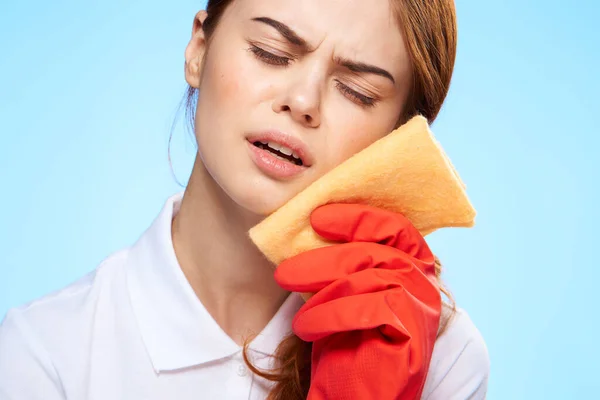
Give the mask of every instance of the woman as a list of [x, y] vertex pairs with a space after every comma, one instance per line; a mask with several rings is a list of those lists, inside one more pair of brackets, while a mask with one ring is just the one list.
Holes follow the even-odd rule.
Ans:
[[[195, 17], [191, 39], [185, 51], [185, 74], [199, 152], [186, 191], [170, 198], [152, 225], [133, 246], [108, 257], [95, 271], [61, 291], [9, 312], [0, 329], [0, 399], [235, 399], [304, 398], [312, 369], [306, 355], [311, 346], [290, 335], [292, 319], [304, 303], [301, 297], [282, 288], [273, 276], [273, 268], [247, 238], [248, 230], [320, 176], [419, 112], [433, 122], [448, 91], [456, 49], [454, 6], [450, 0], [297, 1], [293, 0], [213, 0]], [[483, 340], [463, 310], [446, 307], [433, 351], [421, 364], [428, 367], [426, 381], [410, 382], [425, 399], [484, 399], [487, 385], [488, 357]], [[245, 352], [242, 347], [255, 334]], [[313, 380], [322, 379], [316, 371]], [[413, 238], [425, 247], [421, 238]]]

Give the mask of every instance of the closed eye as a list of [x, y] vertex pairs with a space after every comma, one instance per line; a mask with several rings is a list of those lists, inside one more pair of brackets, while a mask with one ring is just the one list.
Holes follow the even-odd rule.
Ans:
[[[286, 67], [290, 65], [290, 61], [294, 60], [290, 57], [284, 57], [275, 55], [255, 45], [252, 45], [248, 50], [254, 54], [258, 59], [271, 65]], [[360, 105], [367, 107], [373, 107], [376, 103], [376, 99], [362, 94], [352, 89], [338, 80], [336, 80], [336, 86], [345, 96], [349, 97], [352, 101], [360, 103]]]
[[344, 93], [349, 96], [353, 99], [359, 101], [363, 105], [367, 107], [372, 107], [375, 105], [376, 101], [374, 98], [364, 95], [352, 89], [346, 85], [337, 80], [336, 81], [336, 86]]
[[261, 60], [273, 65], [284, 66], [289, 66], [289, 64], [292, 59], [287, 57], [278, 56], [266, 51], [263, 49], [254, 45], [252, 45], [248, 50], [252, 52], [255, 56]]

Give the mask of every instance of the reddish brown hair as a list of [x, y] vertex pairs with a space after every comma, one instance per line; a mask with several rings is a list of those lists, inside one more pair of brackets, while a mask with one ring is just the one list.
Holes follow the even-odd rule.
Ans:
[[[413, 85], [403, 111], [399, 113], [397, 127], [416, 114], [423, 115], [431, 123], [435, 120], [448, 93], [455, 62], [457, 39], [456, 14], [453, 0], [390, 0], [405, 39], [412, 66]], [[280, 343], [274, 355], [276, 368], [269, 371], [262, 371], [253, 366], [246, 355], [247, 344], [244, 349], [244, 358], [253, 372], [275, 383], [267, 400], [302, 400], [306, 399], [310, 383], [310, 366], [311, 344], [304, 342], [292, 333]], [[206, 9], [208, 15], [201, 27], [209, 44], [214, 31], [226, 9], [234, 0], [209, 0]], [[441, 290], [449, 300], [446, 309], [450, 311], [443, 314], [438, 336], [442, 334], [455, 311], [455, 304], [449, 291], [444, 287], [440, 279], [442, 267], [436, 256], [436, 274], [440, 282]], [[197, 90], [189, 86], [186, 98], [186, 116], [192, 127], [197, 98]]]

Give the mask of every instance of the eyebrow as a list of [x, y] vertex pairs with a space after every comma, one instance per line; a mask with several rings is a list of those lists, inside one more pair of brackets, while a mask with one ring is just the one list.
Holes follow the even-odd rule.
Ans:
[[[257, 17], [252, 19], [252, 21], [263, 23], [276, 29], [287, 41], [296, 46], [300, 47], [303, 51], [308, 52], [312, 50], [307, 41], [298, 35], [295, 31], [285, 24], [281, 22], [268, 17]], [[335, 62], [344, 67], [354, 72], [375, 74], [385, 77], [395, 84], [395, 81], [391, 73], [382, 68], [361, 62], [354, 61], [343, 57], [336, 57]]]

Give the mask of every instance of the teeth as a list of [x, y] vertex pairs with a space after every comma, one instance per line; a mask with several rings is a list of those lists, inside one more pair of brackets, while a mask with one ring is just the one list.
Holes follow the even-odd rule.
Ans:
[[287, 147], [281, 146], [279, 150], [282, 153], [289, 156], [292, 155], [293, 151]]
[[267, 145], [271, 148], [275, 150], [279, 151], [281, 147], [279, 144], [272, 142], [268, 142]]
[[291, 155], [296, 158], [300, 157], [291, 149], [273, 142], [269, 142], [265, 144], [269, 147], [282, 153], [289, 156]]
[[298, 154], [291, 149], [274, 142], [261, 141], [260, 143], [267, 146], [272, 149], [280, 152], [285, 155], [294, 157], [295, 159], [300, 160], [300, 158]]

